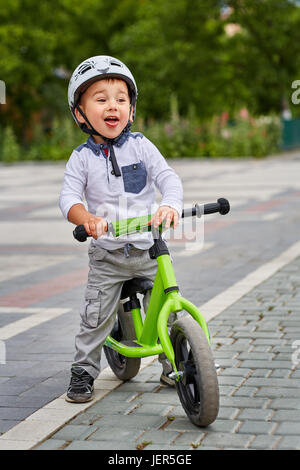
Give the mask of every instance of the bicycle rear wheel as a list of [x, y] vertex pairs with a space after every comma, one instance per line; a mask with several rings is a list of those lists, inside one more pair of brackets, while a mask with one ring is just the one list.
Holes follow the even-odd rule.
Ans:
[[171, 339], [175, 354], [175, 363], [178, 370], [182, 372], [182, 376], [179, 381], [176, 381], [176, 388], [182, 405], [188, 417], [195, 426], [203, 427], [207, 426], [215, 420], [218, 414], [219, 406], [219, 390], [217, 376], [214, 362], [210, 347], [206, 337], [201, 327], [191, 316], [187, 316], [178, 320], [173, 324], [171, 332]]
[[[104, 346], [104, 352], [109, 365], [114, 373], [120, 380], [126, 381], [136, 376], [140, 368], [141, 358], [136, 358], [126, 357], [120, 354], [108, 346]], [[133, 340], [136, 336], [131, 314], [131, 312], [124, 312], [123, 305], [120, 303], [116, 321], [110, 336], [120, 342]]]

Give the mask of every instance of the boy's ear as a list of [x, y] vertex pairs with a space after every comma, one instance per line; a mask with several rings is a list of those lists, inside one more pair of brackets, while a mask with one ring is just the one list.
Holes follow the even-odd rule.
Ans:
[[133, 120], [133, 108], [131, 105], [130, 107], [129, 120], [132, 124]]
[[[80, 123], [85, 123], [85, 120], [78, 110], [77, 107], [76, 107], [74, 111], [75, 113], [75, 115], [77, 119]], [[79, 105], [81, 109], [82, 109], [81, 105]]]

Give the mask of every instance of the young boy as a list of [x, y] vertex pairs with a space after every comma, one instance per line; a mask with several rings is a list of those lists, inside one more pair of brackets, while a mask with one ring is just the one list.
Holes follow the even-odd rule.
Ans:
[[[94, 380], [100, 372], [101, 349], [114, 324], [122, 288], [124, 281], [136, 277], [146, 277], [154, 281], [156, 271], [156, 261], [149, 258], [149, 249], [153, 243], [152, 233], [135, 234], [114, 239], [106, 233], [107, 220], [119, 220], [152, 213], [156, 195], [155, 187], [159, 189], [162, 199], [159, 207], [156, 211], [152, 222], [155, 228], [164, 220], [168, 229], [172, 220], [176, 228], [182, 209], [182, 187], [180, 179], [168, 165], [158, 150], [146, 137], [139, 133], [131, 133], [129, 129], [134, 119], [138, 92], [134, 78], [128, 68], [117, 59], [107, 56], [96, 56], [86, 60], [76, 68], [70, 80], [68, 94], [70, 110], [76, 122], [83, 131], [89, 134], [88, 141], [73, 151], [67, 164], [59, 204], [64, 217], [75, 225], [83, 224], [88, 234], [93, 237], [89, 249], [90, 267], [85, 295], [85, 304], [81, 314], [80, 330], [75, 339], [76, 350], [74, 362], [71, 369], [71, 379], [66, 399], [73, 402], [84, 402], [92, 399]], [[167, 361], [162, 361], [164, 365], [161, 380], [167, 379], [168, 367]], [[87, 210], [82, 199], [84, 194], [87, 204]]]

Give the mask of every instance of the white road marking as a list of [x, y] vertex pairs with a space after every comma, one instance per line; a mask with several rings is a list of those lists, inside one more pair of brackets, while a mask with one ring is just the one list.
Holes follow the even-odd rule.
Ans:
[[191, 242], [192, 243], [185, 243], [185, 249], [179, 251], [175, 253], [174, 252], [174, 257], [182, 256], [187, 257], [191, 257], [208, 250], [209, 249], [210, 249], [216, 245], [214, 242], [200, 243], [199, 244]]
[[0, 282], [4, 282], [17, 276], [27, 275], [36, 271], [44, 269], [57, 264], [65, 262], [73, 258], [70, 256], [45, 255], [39, 254], [28, 254], [16, 255], [12, 254], [10, 255], [1, 255], [0, 259], [1, 261]]
[[11, 307], [0, 307], [0, 313], [11, 311], [11, 313], [26, 313], [30, 315], [25, 318], [15, 321], [1, 328], [0, 329], [0, 340], [6, 340], [26, 331], [45, 322], [53, 319], [71, 310], [70, 308], [42, 308], [38, 309], [22, 308], [17, 308], [12, 311]]
[[271, 213], [264, 214], [262, 218], [263, 221], [272, 221], [277, 219], [281, 217], [282, 217], [282, 213], [278, 212], [269, 212]]
[[[13, 245], [20, 246], [36, 244], [43, 245], [45, 244], [59, 246], [64, 244], [75, 246], [77, 242], [74, 239], [72, 233], [74, 226], [63, 219], [61, 221], [56, 220], [47, 225], [38, 221], [28, 221], [24, 220], [12, 221], [6, 221], [0, 222], [0, 245], [4, 246], [8, 244]], [[49, 227], [51, 227], [51, 232], [49, 228]]]

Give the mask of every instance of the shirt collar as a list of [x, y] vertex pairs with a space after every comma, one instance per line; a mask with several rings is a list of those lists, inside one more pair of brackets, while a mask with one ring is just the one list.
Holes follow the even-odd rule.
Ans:
[[[88, 147], [97, 155], [99, 155], [101, 151], [105, 148], [108, 148], [108, 144], [104, 143], [99, 144], [95, 143], [95, 142], [92, 136], [89, 136], [89, 137], [86, 142]], [[128, 140], [130, 134], [130, 130], [126, 132], [122, 133], [113, 145], [120, 147]]]

